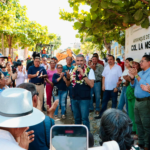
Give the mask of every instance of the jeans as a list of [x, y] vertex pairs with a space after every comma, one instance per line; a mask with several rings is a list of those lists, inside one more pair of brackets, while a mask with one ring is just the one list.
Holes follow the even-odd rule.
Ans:
[[96, 102], [96, 111], [100, 111], [100, 103], [101, 89], [101, 82], [98, 82], [94, 83], [94, 86], [91, 90], [91, 95], [90, 108], [88, 109], [93, 110], [94, 110], [93, 101], [93, 94], [95, 94]]
[[[71, 107], [72, 110], [72, 86], [71, 84], [68, 88], [67, 86], [67, 94], [68, 92], [69, 90], [69, 94]], [[66, 97], [65, 104], [67, 108], [67, 96], [66, 94]]]
[[90, 127], [89, 116], [89, 112], [90, 100], [74, 100], [73, 98], [72, 102], [73, 114], [74, 114], [75, 124], [82, 124], [82, 123], [87, 126], [87, 127], [89, 130], [90, 132]]
[[108, 101], [109, 101], [111, 97], [112, 99], [112, 108], [116, 108], [117, 104], [117, 100], [118, 92], [114, 92], [114, 90], [105, 90], [103, 95], [102, 106], [100, 113], [100, 115], [101, 117], [103, 113], [107, 108]]
[[[59, 100], [61, 104], [61, 114], [64, 115], [65, 115], [66, 108], [65, 107], [65, 100], [67, 93], [67, 91], [58, 90], [58, 96], [54, 96], [54, 100], [60, 99]], [[58, 110], [59, 106], [58, 105], [55, 111], [54, 115], [58, 115]]]
[[119, 102], [118, 107], [119, 110], [123, 110], [124, 105], [126, 104], [127, 115], [128, 113], [128, 101], [126, 96], [126, 92], [127, 88], [126, 86], [123, 86], [122, 91], [121, 93]]

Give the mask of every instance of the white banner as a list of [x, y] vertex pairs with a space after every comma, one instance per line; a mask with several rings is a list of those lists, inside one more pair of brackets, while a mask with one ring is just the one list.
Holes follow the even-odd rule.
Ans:
[[141, 59], [144, 54], [149, 54], [150, 56], [150, 27], [147, 29], [145, 29], [140, 26], [133, 25], [133, 26], [127, 29], [126, 28], [125, 40], [126, 38], [125, 45], [125, 57], [128, 58], [126, 57], [131, 57], [135, 59], [140, 59], [141, 61]]

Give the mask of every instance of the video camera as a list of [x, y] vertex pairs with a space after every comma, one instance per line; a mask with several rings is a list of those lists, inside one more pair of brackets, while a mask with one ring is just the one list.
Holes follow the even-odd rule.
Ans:
[[16, 71], [17, 67], [22, 65], [21, 61], [19, 59], [16, 63], [14, 60], [12, 67], [12, 70], [13, 74], [17, 72]]

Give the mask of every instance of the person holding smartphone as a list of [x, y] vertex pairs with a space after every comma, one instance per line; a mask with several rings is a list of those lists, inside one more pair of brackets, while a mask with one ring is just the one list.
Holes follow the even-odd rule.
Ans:
[[[55, 87], [56, 86], [58, 90], [57, 94], [58, 92], [58, 95], [52, 95], [54, 96], [54, 100], [60, 99], [59, 100], [61, 104], [61, 114], [63, 119], [67, 118], [65, 116], [66, 107], [65, 109], [65, 101], [67, 94], [67, 86], [69, 86], [69, 85], [66, 78], [66, 75], [63, 71], [62, 73], [63, 67], [61, 64], [57, 64], [57, 73], [54, 74], [52, 78], [52, 81]], [[55, 113], [54, 112], [55, 117], [58, 117], [58, 107], [60, 106], [57, 106]]]

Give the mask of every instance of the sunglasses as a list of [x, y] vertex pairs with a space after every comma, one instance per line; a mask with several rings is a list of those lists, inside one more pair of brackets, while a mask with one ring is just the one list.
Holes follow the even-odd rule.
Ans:
[[63, 67], [59, 67], [56, 69], [63, 69]]

